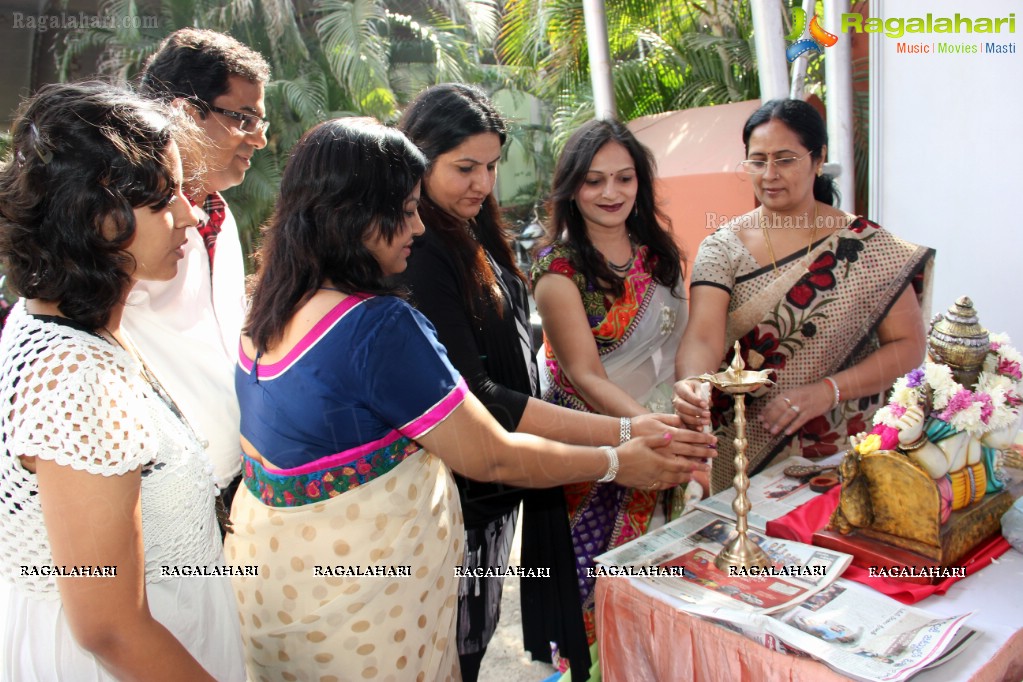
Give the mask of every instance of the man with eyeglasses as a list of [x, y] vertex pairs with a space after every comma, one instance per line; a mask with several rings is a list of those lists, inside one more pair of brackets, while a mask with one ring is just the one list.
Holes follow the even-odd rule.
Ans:
[[256, 152], [267, 144], [263, 89], [271, 74], [264, 57], [229, 36], [208, 30], [182, 29], [170, 35], [146, 64], [140, 80], [142, 93], [182, 108], [206, 134], [202, 149], [181, 149], [186, 178], [190, 169], [205, 169], [185, 194], [205, 215], [196, 228], [186, 230], [188, 239], [176, 277], [168, 282], [139, 282], [131, 292], [122, 323], [148, 365], [202, 439], [208, 443], [207, 452], [227, 510], [240, 478], [240, 443], [239, 410], [234, 390], [234, 369], [245, 310], [244, 259], [235, 219], [220, 193], [242, 182]]

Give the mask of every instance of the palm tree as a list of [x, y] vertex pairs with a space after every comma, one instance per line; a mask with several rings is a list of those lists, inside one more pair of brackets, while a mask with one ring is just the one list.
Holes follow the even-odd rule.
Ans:
[[[698, 106], [752, 99], [759, 95], [752, 38], [752, 25], [748, 3], [735, 0], [680, 1], [665, 3], [658, 0], [624, 0], [606, 5], [606, 15], [616, 97], [620, 118], [626, 121], [644, 115]], [[584, 20], [580, 0], [508, 0], [499, 51], [505, 62], [515, 68], [522, 88], [537, 93], [555, 106], [552, 122], [554, 138], [562, 140], [572, 128], [593, 115]]]
[[[616, 0], [605, 5], [608, 36], [618, 117], [625, 122], [641, 116], [682, 109], [755, 99], [760, 96], [750, 5], [744, 0]], [[554, 159], [572, 131], [594, 116], [585, 25], [581, 0], [507, 0], [497, 53], [517, 88], [538, 95], [549, 109], [543, 133], [549, 140], [547, 165], [553, 166]], [[818, 60], [812, 60], [807, 78], [809, 89], [822, 90], [823, 71]], [[785, 0], [786, 18], [793, 6], [802, 6], [800, 0]]]

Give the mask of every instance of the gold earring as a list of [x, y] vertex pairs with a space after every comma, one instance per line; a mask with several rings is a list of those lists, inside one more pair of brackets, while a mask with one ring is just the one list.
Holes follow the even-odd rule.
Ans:
[[816, 172], [817, 177], [821, 177], [823, 174], [823, 167], [821, 166], [820, 165], [817, 169], [817, 174]]

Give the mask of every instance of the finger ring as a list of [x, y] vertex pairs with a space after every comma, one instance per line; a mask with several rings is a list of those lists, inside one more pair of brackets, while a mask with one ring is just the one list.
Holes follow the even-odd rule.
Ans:
[[800, 410], [799, 406], [794, 404], [790, 403], [789, 407], [797, 414], [799, 414]]
[[649, 488], [651, 490], [656, 490], [660, 482], [656, 481], [650, 485]]
[[789, 407], [791, 407], [794, 405], [793, 404], [789, 398], [783, 396], [782, 398], [784, 402], [786, 402]]

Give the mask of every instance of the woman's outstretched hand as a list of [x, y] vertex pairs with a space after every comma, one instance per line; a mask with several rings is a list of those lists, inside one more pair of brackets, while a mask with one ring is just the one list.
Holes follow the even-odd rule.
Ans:
[[700, 460], [716, 456], [716, 446], [717, 440], [715, 436], [687, 428], [678, 415], [653, 413], [632, 418], [632, 432], [634, 436], [661, 435], [666, 431], [671, 434], [672, 439], [668, 449], [672, 455], [695, 458]]
[[674, 384], [674, 395], [672, 403], [676, 413], [687, 427], [696, 431], [701, 431], [703, 427], [711, 424], [710, 404], [708, 399], [703, 397], [703, 390], [704, 382], [691, 378], [678, 381]]
[[[708, 471], [710, 466], [704, 458], [714, 456], [714, 450], [703, 447], [702, 457], [679, 455], [673, 454], [672, 449], [674, 440], [673, 434], [663, 429], [660, 436], [643, 436], [635, 438], [616, 448], [619, 456], [619, 470], [615, 482], [623, 486], [649, 490], [663, 490], [688, 481], [695, 472]], [[689, 432], [697, 436], [706, 438], [705, 434]]]
[[789, 389], [775, 396], [764, 406], [759, 418], [764, 427], [772, 434], [783, 432], [787, 435], [792, 435], [810, 420], [827, 413], [833, 408], [834, 393], [831, 387], [822, 381]]

